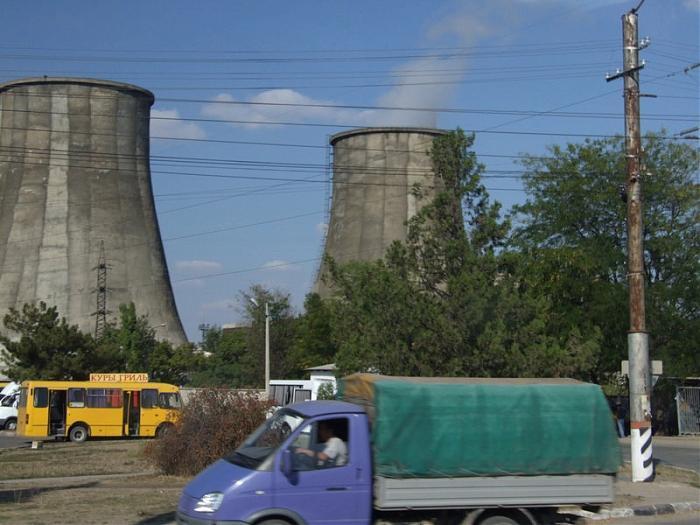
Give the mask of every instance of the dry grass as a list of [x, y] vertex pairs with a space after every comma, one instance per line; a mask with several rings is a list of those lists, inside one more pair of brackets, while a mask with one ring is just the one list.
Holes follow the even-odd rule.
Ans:
[[691, 470], [683, 469], [665, 465], [656, 465], [656, 475], [658, 479], [665, 481], [670, 481], [687, 484], [695, 487], [700, 488], [700, 474]]
[[174, 514], [181, 489], [188, 480], [184, 478], [153, 476], [114, 479], [86, 482], [33, 484], [26, 482], [9, 487], [0, 485], [0, 514], [2, 523], [32, 524], [36, 525], [86, 523], [104, 525], [123, 525], [127, 524], [152, 525], [163, 524], [174, 521]]
[[81, 444], [57, 442], [45, 442], [44, 448], [36, 450], [26, 449], [8, 449], [0, 450], [0, 480], [55, 477], [121, 473], [142, 472], [150, 469], [142, 457], [143, 440], [111, 440], [109, 441], [91, 441]]
[[[180, 492], [189, 479], [152, 474], [137, 475], [150, 469], [143, 455], [144, 440], [112, 440], [108, 441], [93, 441], [81, 444], [48, 442], [43, 449], [31, 450], [26, 448], [0, 450], [0, 522], [16, 524], [63, 524], [84, 523], [108, 525], [138, 524], [143, 525], [157, 525], [172, 522]], [[130, 473], [134, 476], [99, 479], [70, 478], [76, 476]], [[27, 478], [53, 478], [39, 481]], [[16, 479], [13, 483], [1, 480]]]
[[[668, 465], [660, 464], [655, 465], [655, 479], [662, 482], [669, 482], [686, 484], [695, 487], [700, 487], [700, 474], [694, 471]], [[625, 479], [631, 478], [632, 472], [631, 463], [624, 463], [618, 471], [618, 475]]]

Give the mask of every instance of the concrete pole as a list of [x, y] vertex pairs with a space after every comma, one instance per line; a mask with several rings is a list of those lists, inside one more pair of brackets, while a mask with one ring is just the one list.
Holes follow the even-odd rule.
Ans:
[[640, 133], [638, 16], [634, 10], [622, 16], [623, 38], [626, 166], [627, 170], [628, 270], [630, 327], [628, 335], [629, 383], [631, 438], [632, 477], [634, 482], [654, 481], [654, 470], [652, 452], [651, 409], [651, 381], [649, 369], [649, 352], [648, 335], [645, 324], [645, 277], [643, 253], [642, 198], [641, 187], [641, 138]]
[[265, 304], [265, 387], [266, 399], [270, 400], [270, 320], [269, 305], [267, 301]]

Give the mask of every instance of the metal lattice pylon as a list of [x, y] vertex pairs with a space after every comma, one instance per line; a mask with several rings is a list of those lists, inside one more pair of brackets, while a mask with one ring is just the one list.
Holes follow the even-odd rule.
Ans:
[[100, 252], [97, 266], [93, 268], [97, 274], [97, 285], [95, 289], [96, 297], [96, 310], [93, 314], [95, 317], [95, 337], [97, 340], [101, 339], [106, 328], [107, 320], [107, 314], [110, 313], [107, 309], [107, 295], [108, 291], [107, 284], [107, 274], [109, 266], [106, 261], [106, 255], [104, 245], [104, 241], [100, 241]]

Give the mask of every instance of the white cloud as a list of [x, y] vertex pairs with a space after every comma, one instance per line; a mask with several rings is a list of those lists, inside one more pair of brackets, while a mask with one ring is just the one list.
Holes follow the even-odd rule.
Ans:
[[266, 262], [263, 266], [263, 268], [273, 271], [288, 271], [294, 269], [294, 267], [290, 265], [289, 261], [279, 260], [273, 260]]
[[214, 261], [200, 260], [186, 260], [184, 261], [177, 261], [175, 264], [175, 268], [180, 271], [188, 272], [209, 271], [216, 271], [222, 269], [222, 264], [218, 262]]
[[688, 9], [694, 11], [700, 11], [700, 0], [684, 0], [683, 5]]
[[173, 138], [184, 138], [201, 139], [206, 138], [205, 132], [197, 124], [180, 120], [180, 116], [178, 110], [174, 109], [170, 110], [159, 110], [155, 109], [151, 111], [151, 119], [150, 134], [153, 136]]
[[332, 101], [311, 98], [291, 89], [274, 89], [261, 92], [245, 101], [238, 100], [228, 94], [224, 93], [217, 95], [212, 102], [203, 106], [202, 113], [205, 117], [236, 121], [243, 121], [232, 125], [248, 127], [259, 127], [257, 123], [289, 121], [296, 122], [316, 121], [325, 122], [339, 122], [345, 119], [352, 118], [356, 112], [340, 108], [326, 107], [313, 107], [317, 105], [335, 105]]

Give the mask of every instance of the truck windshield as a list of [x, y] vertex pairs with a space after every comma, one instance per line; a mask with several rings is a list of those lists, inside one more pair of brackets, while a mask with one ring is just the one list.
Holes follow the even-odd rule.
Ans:
[[282, 444], [286, 439], [304, 420], [303, 416], [293, 411], [286, 409], [281, 409], [276, 412], [259, 427], [234, 451], [223, 458], [231, 463], [247, 468], [256, 469], [262, 465]]

